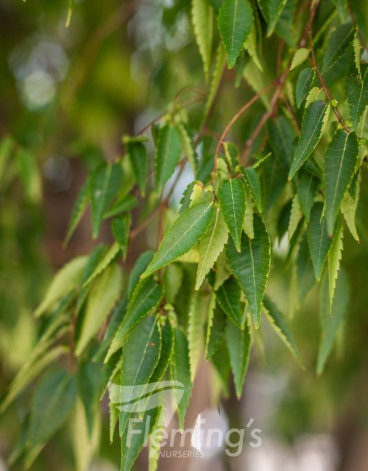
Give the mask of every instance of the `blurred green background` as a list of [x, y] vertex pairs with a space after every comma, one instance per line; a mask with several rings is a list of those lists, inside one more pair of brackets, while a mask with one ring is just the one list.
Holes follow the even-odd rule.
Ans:
[[[0, 0], [0, 136], [13, 139], [19, 157], [0, 162], [0, 396], [4, 393], [14, 374], [25, 361], [37, 339], [37, 323], [32, 314], [53, 272], [74, 256], [90, 252], [96, 243], [91, 241], [89, 217], [84, 218], [67, 249], [62, 246], [72, 205], [88, 170], [100, 159], [112, 159], [122, 152], [121, 138], [122, 134], [134, 134], [163, 112], [183, 87], [196, 86], [206, 91], [201, 62], [193, 36], [189, 16], [190, 3], [186, 0], [76, 1], [70, 26], [65, 28], [68, 6], [67, 0]], [[231, 423], [245, 427], [250, 417], [262, 431], [263, 445], [258, 449], [246, 449], [240, 457], [230, 462], [221, 455], [210, 456], [204, 460], [168, 460], [160, 465], [164, 469], [226, 469], [266, 471], [280, 470], [317, 471], [368, 471], [368, 339], [368, 275], [367, 215], [368, 201], [367, 176], [364, 170], [358, 217], [359, 245], [346, 231], [343, 264], [350, 277], [352, 295], [344, 331], [322, 377], [316, 377], [315, 368], [319, 337], [318, 289], [314, 288], [290, 323], [308, 369], [301, 371], [272, 332], [264, 331], [265, 353], [253, 352], [244, 396], [240, 404], [231, 395], [223, 405]], [[219, 134], [236, 111], [254, 92], [244, 80], [234, 89], [235, 72], [226, 72], [207, 128]], [[69, 426], [64, 428], [51, 442], [32, 466], [34, 470], [72, 470], [74, 465]], [[0, 471], [8, 469], [6, 462], [15, 443], [30, 395], [26, 392], [0, 419]], [[274, 297], [287, 312], [289, 280], [284, 269], [285, 252], [276, 251], [270, 289]], [[105, 410], [99, 457], [94, 461], [93, 470], [118, 469], [120, 446], [108, 444], [107, 415]], [[208, 374], [204, 363], [193, 393], [192, 417], [205, 408], [210, 409]], [[260, 102], [233, 129], [234, 140], [241, 143], [264, 111]], [[271, 70], [275, 60], [274, 47], [270, 39], [264, 48]], [[195, 104], [187, 111], [194, 123], [200, 120], [201, 104]], [[148, 244], [144, 235], [135, 244], [132, 260]], [[177, 193], [177, 201], [190, 176], [189, 171], [183, 177]], [[101, 240], [110, 241], [107, 228], [101, 235]], [[144, 456], [136, 465], [145, 468]], [[266, 66], [262, 80], [268, 83]], [[12, 468], [21, 470], [21, 462]]]

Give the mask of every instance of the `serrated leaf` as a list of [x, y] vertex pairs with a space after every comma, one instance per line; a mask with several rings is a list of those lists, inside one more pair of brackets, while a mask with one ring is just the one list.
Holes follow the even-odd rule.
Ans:
[[129, 234], [131, 222], [131, 217], [130, 213], [129, 213], [113, 219], [111, 224], [112, 232], [116, 241], [119, 245], [124, 259], [125, 259], [128, 248], [129, 238]]
[[191, 166], [194, 175], [196, 175], [197, 169], [197, 159], [193, 143], [191, 138], [184, 124], [180, 122], [177, 125], [180, 134], [181, 140], [181, 145], [184, 153]]
[[267, 32], [267, 36], [270, 36], [273, 32], [275, 28], [286, 3], [286, 0], [258, 0], [259, 5], [262, 13], [268, 25]]
[[289, 174], [289, 180], [293, 178], [295, 174], [312, 153], [317, 145], [322, 135], [323, 125], [328, 116], [327, 113], [329, 109], [329, 105], [322, 101], [314, 101], [306, 110], [304, 116], [300, 135], [294, 157], [291, 166]]
[[232, 277], [224, 282], [219, 288], [216, 293], [216, 298], [218, 303], [221, 307], [230, 320], [240, 327], [242, 323], [242, 310], [243, 312], [241, 301], [241, 289], [236, 279]]
[[343, 226], [340, 222], [334, 236], [329, 255], [328, 260], [328, 267], [329, 289], [330, 311], [331, 313], [334, 296], [338, 274], [340, 267], [340, 262], [342, 257], [343, 243]]
[[356, 130], [364, 111], [368, 104], [368, 64], [362, 64], [362, 76], [356, 75], [351, 72], [348, 75], [346, 82], [346, 94], [349, 105], [350, 115], [353, 129]]
[[87, 179], [80, 190], [80, 191], [74, 205], [71, 215], [67, 231], [64, 242], [65, 246], [69, 241], [80, 221], [88, 205], [89, 199], [89, 179]]
[[203, 345], [203, 325], [206, 314], [206, 309], [208, 309], [208, 298], [201, 292], [193, 292], [188, 315], [188, 337], [189, 359], [191, 376], [191, 380], [193, 383], [197, 369], [197, 368]]
[[276, 26], [275, 31], [280, 37], [284, 39], [290, 48], [295, 49], [296, 45], [296, 41], [293, 29], [292, 27], [294, 19], [296, 7], [296, 0], [287, 0], [285, 6], [282, 11], [279, 19]]
[[265, 295], [263, 302], [264, 310], [271, 323], [275, 330], [289, 350], [298, 362], [302, 368], [304, 368], [303, 363], [294, 339], [284, 317], [283, 313], [278, 309], [277, 305], [273, 302], [269, 296]]
[[302, 70], [299, 75], [297, 81], [296, 85], [295, 94], [296, 104], [299, 109], [302, 103], [307, 96], [311, 89], [314, 81], [316, 73], [314, 68], [309, 68], [309, 67]]
[[213, 218], [215, 210], [213, 203], [207, 202], [203, 202], [190, 207], [180, 214], [170, 229], [169, 229], [159, 247], [153, 259], [142, 276], [144, 278], [186, 253], [200, 241], [206, 232]]
[[212, 292], [210, 296], [210, 300], [209, 304], [207, 326], [206, 336], [205, 357], [208, 361], [215, 353], [224, 339], [225, 330], [227, 317], [223, 311], [216, 302], [216, 295]]
[[305, 48], [298, 48], [293, 57], [290, 69], [291, 70], [295, 69], [297, 67], [303, 63], [308, 57], [310, 52], [309, 49]]
[[98, 236], [100, 226], [104, 215], [112, 201], [117, 195], [123, 180], [123, 173], [121, 163], [119, 162], [113, 164], [103, 163], [92, 173], [89, 186], [91, 204], [92, 220], [92, 233], [94, 239]]
[[248, 0], [225, 0], [219, 11], [218, 18], [218, 26], [222, 40], [226, 50], [228, 65], [230, 69], [234, 67], [236, 60], [242, 49], [245, 41], [251, 30], [253, 23], [253, 13], [252, 8]]
[[330, 236], [332, 236], [334, 230], [335, 222], [344, 195], [352, 179], [358, 158], [358, 142], [356, 134], [352, 132], [348, 134], [343, 130], [338, 130], [334, 136], [326, 151], [324, 165], [324, 183], [325, 189], [326, 211], [327, 228]]
[[31, 446], [39, 445], [47, 441], [62, 425], [74, 407], [77, 397], [77, 385], [75, 377], [65, 371], [60, 370], [50, 374], [43, 379], [36, 389], [31, 405], [30, 426], [28, 439]]
[[115, 335], [105, 359], [105, 364], [111, 356], [113, 354], [122, 347], [127, 336], [136, 325], [144, 317], [153, 312], [161, 300], [163, 295], [163, 290], [161, 284], [157, 283], [153, 278], [148, 278], [141, 281], [137, 286], [128, 304], [126, 313], [120, 326]]
[[236, 249], [240, 251], [241, 236], [245, 210], [245, 190], [242, 181], [236, 178], [235, 179], [225, 180], [221, 183], [217, 194], [222, 214], [229, 229], [230, 234], [234, 241]]
[[228, 239], [228, 229], [219, 208], [216, 208], [216, 211], [209, 228], [199, 244], [199, 261], [196, 279], [195, 289], [198, 290], [202, 284], [205, 277], [216, 261]]
[[175, 394], [177, 411], [179, 422], [179, 426], [181, 430], [184, 430], [184, 426], [186, 411], [190, 401], [192, 386], [190, 375], [189, 352], [187, 339], [184, 334], [178, 327], [174, 329], [175, 334], [174, 349], [170, 365], [172, 381], [176, 381], [182, 384], [182, 389], [175, 388]]
[[[289, 121], [286, 117], [282, 116], [278, 116], [276, 119], [269, 122], [269, 134], [270, 144], [273, 151], [275, 155], [276, 159], [272, 156], [268, 161], [278, 160], [282, 163], [286, 170], [289, 170], [293, 157], [293, 150], [294, 132], [292, 127]], [[269, 163], [266, 162], [266, 166], [271, 164]], [[277, 168], [276, 171], [277, 174]]]
[[270, 268], [270, 255], [271, 249], [270, 240], [263, 222], [259, 215], [255, 215], [254, 220], [254, 238], [250, 239], [244, 232], [242, 236], [240, 255], [236, 250], [233, 241], [230, 240], [226, 247], [227, 258], [231, 269], [238, 281], [245, 294], [251, 310], [255, 326], [259, 328], [261, 306]]
[[6, 409], [20, 393], [24, 389], [50, 364], [62, 355], [67, 354], [69, 350], [67, 346], [60, 345], [49, 350], [42, 355], [37, 357], [31, 364], [27, 364], [25, 368], [21, 368], [11, 384], [7, 393], [1, 404], [0, 411], [2, 414]]
[[343, 200], [341, 207], [342, 213], [345, 219], [350, 232], [356, 241], [359, 242], [359, 236], [357, 232], [355, 218], [358, 201], [358, 198], [353, 198], [348, 191]]
[[252, 195], [252, 197], [256, 205], [258, 212], [262, 213], [262, 200], [261, 185], [260, 180], [258, 174], [254, 168], [250, 167], [245, 168], [241, 166], [241, 173], [246, 184], [248, 188]]
[[298, 195], [296, 194], [293, 199], [292, 202], [290, 217], [288, 228], [288, 237], [289, 241], [291, 240], [297, 228], [299, 223], [302, 218], [302, 212], [300, 204]]
[[137, 412], [142, 412], [136, 409], [134, 402], [139, 398], [143, 399], [146, 393], [145, 386], [149, 383], [153, 373], [159, 361], [161, 349], [161, 330], [156, 316], [150, 315], [142, 319], [135, 327], [129, 336], [123, 348], [123, 359], [119, 384], [120, 388], [119, 399], [120, 404], [124, 404], [127, 407], [120, 409], [119, 420], [119, 434], [124, 442], [128, 437], [125, 434], [129, 419]]
[[174, 345], [174, 331], [169, 319], [167, 317], [164, 324], [161, 327], [161, 336], [162, 338], [160, 355], [159, 360], [151, 377], [150, 382], [156, 382], [160, 381], [163, 377], [170, 363], [171, 357], [173, 353]]
[[247, 236], [252, 239], [254, 238], [253, 214], [253, 210], [251, 193], [249, 189], [245, 187], [246, 199], [246, 206], [244, 219], [243, 224], [243, 229]]
[[109, 314], [117, 301], [122, 289], [122, 281], [123, 281], [121, 269], [117, 264], [113, 264], [103, 272], [97, 280], [88, 296], [87, 302], [83, 317], [80, 334], [76, 344], [75, 354], [79, 357], [91, 339], [96, 335], [102, 324]]
[[122, 213], [126, 212], [137, 206], [138, 204], [137, 198], [129, 194], [126, 194], [116, 200], [112, 206], [104, 215], [104, 219], [117, 216], [121, 214]]
[[131, 272], [129, 277], [127, 291], [127, 296], [129, 300], [134, 291], [139, 281], [140, 277], [147, 267], [152, 260], [154, 255], [153, 251], [146, 251], [141, 254], [135, 264]]
[[322, 272], [332, 241], [328, 234], [327, 229], [326, 219], [323, 215], [323, 203], [317, 201], [311, 211], [310, 222], [308, 228], [308, 244], [315, 274], [317, 281], [321, 279]]
[[349, 282], [345, 271], [341, 269], [338, 276], [336, 284], [336, 290], [330, 315], [329, 290], [329, 285], [328, 276], [325, 277], [321, 287], [320, 302], [321, 336], [319, 347], [317, 365], [317, 374], [322, 374], [326, 362], [331, 351], [340, 326], [346, 313], [350, 295]]
[[126, 138], [124, 141], [135, 176], [137, 180], [141, 195], [143, 196], [145, 195], [146, 183], [149, 167], [149, 162], [145, 145], [144, 143], [133, 139]]
[[[222, 78], [224, 68], [226, 61], [226, 56], [224, 47], [221, 41], [216, 52], [216, 57], [215, 64], [210, 82], [209, 87], [207, 98], [204, 107], [203, 115], [202, 124], [204, 123], [207, 117], [208, 113], [211, 108], [219, 86]], [[197, 178], [200, 178], [197, 173]]]
[[181, 141], [180, 134], [177, 127], [175, 125], [165, 124], [160, 130], [157, 147], [157, 152], [155, 162], [155, 181], [157, 194], [160, 194], [164, 186], [170, 178], [179, 162], [181, 153]]
[[241, 397], [246, 373], [249, 361], [251, 341], [251, 338], [249, 328], [247, 324], [241, 329], [228, 320], [226, 330], [226, 341], [230, 359], [230, 363], [234, 378], [235, 388], [238, 399]]
[[84, 255], [83, 257], [79, 257], [72, 260], [63, 267], [54, 277], [47, 291], [43, 300], [35, 311], [35, 316], [39, 316], [43, 314], [54, 307], [55, 303], [64, 296], [64, 295], [78, 287], [81, 281], [82, 275], [87, 258]]
[[352, 42], [354, 38], [355, 33], [355, 29], [353, 23], [348, 22], [341, 25], [330, 35], [325, 52], [323, 60], [321, 72], [324, 74], [337, 62], [346, 51], [349, 46]]
[[299, 246], [296, 263], [297, 290], [298, 292], [298, 304], [300, 305], [314, 284], [315, 280], [314, 270], [312, 262], [310, 255], [307, 237], [307, 234], [304, 235]]
[[213, 31], [213, 9], [207, 0], [192, 0], [192, 6], [191, 13], [193, 26], [195, 37], [203, 63], [205, 79], [208, 81], [210, 65], [211, 63], [212, 41]]
[[84, 281], [83, 286], [84, 288], [88, 286], [93, 280], [105, 270], [109, 267], [109, 266], [115, 259], [120, 251], [120, 246], [116, 241], [109, 249], [105, 254], [88, 278]]
[[298, 193], [300, 205], [304, 215], [309, 223], [310, 213], [312, 208], [320, 187], [320, 182], [318, 178], [309, 172], [299, 172], [299, 178], [297, 182]]

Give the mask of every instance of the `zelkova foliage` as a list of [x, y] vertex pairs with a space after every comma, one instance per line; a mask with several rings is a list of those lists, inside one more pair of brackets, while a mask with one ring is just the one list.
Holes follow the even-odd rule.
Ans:
[[[184, 107], [191, 105], [175, 98], [164, 113], [137, 136], [123, 136], [123, 157], [98, 165], [88, 176], [75, 203], [66, 235], [67, 244], [85, 212], [90, 208], [93, 238], [98, 238], [102, 224], [111, 224], [111, 246], [100, 245], [90, 254], [72, 260], [57, 273], [35, 312], [43, 326], [36, 349], [14, 380], [1, 406], [3, 412], [40, 374], [16, 456], [24, 454], [28, 466], [79, 403], [86, 415], [87, 440], [94, 443], [99, 421], [99, 402], [107, 393], [108, 385], [140, 386], [146, 398], [150, 393], [147, 385], [166, 379], [179, 382], [183, 388], [176, 400], [179, 425], [183, 429], [192, 386], [201, 362], [205, 357], [219, 377], [219, 389], [225, 394], [231, 370], [237, 396], [241, 396], [250, 357], [264, 323], [269, 323], [303, 369], [303, 360], [285, 315], [276, 304], [268, 284], [278, 249], [289, 282], [291, 312], [300, 306], [314, 285], [320, 290], [321, 308], [320, 312], [321, 338], [316, 369], [321, 375], [349, 309], [349, 271], [344, 270], [343, 243], [349, 231], [358, 240], [355, 216], [363, 167], [367, 155], [368, 55], [366, 39], [368, 19], [354, 1], [349, 7], [343, 2], [312, 2], [269, 0], [193, 0], [187, 14], [192, 26], [193, 42], [203, 65], [203, 81], [207, 83], [201, 120], [191, 120]], [[161, 406], [141, 413], [119, 409], [110, 396], [110, 440], [121, 439], [121, 469], [130, 471], [144, 443], [137, 433], [129, 448], [126, 441], [129, 418], [149, 419], [151, 432], [159, 427]], [[215, 101], [226, 108], [226, 97], [222, 103], [221, 80], [227, 73], [234, 89], [243, 78], [254, 92], [225, 126], [209, 118]], [[237, 144], [230, 141], [233, 128], [258, 100], [264, 106], [263, 114], [254, 116], [253, 128], [243, 130]], [[125, 258], [146, 230], [151, 250], [141, 253], [130, 272]], [[191, 173], [192, 180], [183, 193], [180, 204], [176, 207], [172, 197], [183, 172]], [[277, 45], [278, 55], [272, 61], [266, 51], [270, 41]], [[8, 157], [10, 143], [3, 140], [0, 152]], [[157, 466], [157, 449], [150, 459], [150, 470]], [[62, 367], [50, 373], [49, 366], [58, 361]]]

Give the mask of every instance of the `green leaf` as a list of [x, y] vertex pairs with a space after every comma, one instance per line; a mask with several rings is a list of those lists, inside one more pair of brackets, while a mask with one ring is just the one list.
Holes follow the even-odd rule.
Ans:
[[329, 105], [322, 101], [315, 101], [306, 109], [303, 120], [300, 137], [298, 143], [289, 173], [289, 180], [292, 179], [297, 171], [313, 152], [319, 141], [322, 135], [323, 125], [328, 116]]
[[358, 201], [357, 196], [355, 199], [351, 196], [349, 192], [347, 192], [343, 200], [341, 207], [342, 212], [345, 219], [350, 232], [356, 241], [359, 242], [359, 237], [356, 226], [355, 218]]
[[332, 349], [334, 342], [340, 326], [345, 316], [350, 296], [349, 282], [345, 271], [341, 269], [338, 276], [336, 284], [336, 290], [330, 315], [329, 290], [329, 285], [328, 276], [325, 277], [321, 288], [320, 308], [321, 330], [321, 336], [318, 354], [317, 367], [317, 374], [322, 374], [326, 362]]
[[90, 275], [84, 282], [83, 285], [84, 288], [88, 286], [91, 282], [105, 270], [110, 266], [120, 252], [120, 246], [116, 241], [108, 250]]
[[287, 184], [287, 172], [283, 163], [278, 156], [273, 154], [270, 158], [266, 160], [262, 166], [262, 181], [263, 203], [264, 212], [268, 212], [276, 202]]
[[89, 178], [83, 185], [79, 193], [74, 205], [71, 215], [67, 231], [64, 242], [65, 246], [69, 241], [80, 221], [88, 205], [89, 199]]
[[293, 143], [295, 134], [290, 122], [286, 117], [282, 116], [278, 116], [275, 120], [270, 121], [268, 126], [269, 128], [269, 134], [270, 144], [273, 151], [277, 160], [272, 155], [270, 160], [275, 161], [279, 160], [283, 165], [285, 169], [289, 170], [293, 157], [294, 146]]
[[189, 162], [192, 168], [193, 174], [196, 175], [197, 169], [197, 158], [194, 147], [193, 142], [185, 125], [181, 122], [177, 124], [180, 135], [181, 141], [181, 145], [185, 156]]
[[250, 190], [246, 187], [245, 189], [246, 197], [246, 206], [244, 219], [243, 224], [243, 229], [247, 236], [253, 239], [254, 237], [253, 216], [253, 212], [252, 199]]
[[231, 321], [235, 323], [239, 327], [241, 327], [242, 321], [242, 313], [243, 311], [241, 301], [241, 289], [236, 279], [232, 277], [224, 282], [219, 288], [216, 293], [216, 298], [218, 303], [222, 309]]
[[206, 339], [205, 358], [208, 360], [213, 356], [218, 349], [224, 338], [227, 317], [223, 311], [216, 303], [216, 297], [212, 291], [210, 296], [209, 311], [207, 326]]
[[31, 403], [30, 427], [29, 434], [29, 442], [31, 446], [39, 445], [47, 441], [62, 425], [74, 407], [77, 397], [77, 387], [76, 378], [69, 373], [60, 370], [50, 374], [41, 381], [36, 390]]
[[141, 254], [135, 264], [131, 272], [129, 277], [127, 291], [127, 296], [129, 300], [134, 291], [139, 281], [139, 279], [142, 274], [146, 269], [150, 262], [152, 261], [154, 254], [152, 251], [146, 251]]
[[203, 292], [194, 292], [190, 304], [188, 318], [188, 339], [189, 359], [191, 376], [191, 380], [193, 383], [195, 376], [199, 360], [203, 348], [203, 327], [204, 321], [208, 307], [208, 299]]
[[243, 223], [245, 212], [245, 190], [242, 181], [237, 178], [225, 180], [220, 184], [217, 194], [223, 217], [229, 229], [230, 234], [234, 241], [236, 249], [240, 251], [241, 238]]
[[188, 342], [183, 332], [178, 328], [173, 329], [175, 333], [174, 350], [171, 360], [170, 368], [171, 370], [171, 377], [173, 381], [176, 381], [182, 384], [182, 389], [176, 387], [174, 392], [175, 392], [176, 403], [180, 429], [184, 431], [184, 426], [186, 411], [189, 404], [192, 387], [190, 376], [189, 352], [188, 347]]
[[324, 74], [337, 62], [346, 51], [349, 46], [352, 42], [354, 38], [355, 33], [355, 29], [353, 23], [348, 22], [341, 25], [330, 35], [327, 45], [323, 60], [321, 73]]
[[68, 354], [69, 348], [63, 345], [59, 345], [41, 355], [34, 359], [32, 363], [28, 363], [20, 369], [18, 373], [12, 382], [6, 395], [1, 404], [0, 411], [2, 414], [6, 409], [21, 392], [23, 390], [50, 364], [62, 355]]
[[143, 417], [134, 418], [132, 433], [127, 437], [121, 440], [121, 460], [120, 471], [130, 471], [132, 468], [141, 450], [145, 444], [147, 436], [147, 430], [149, 435], [154, 428], [159, 412], [160, 414], [160, 407], [146, 411], [143, 415]]
[[263, 303], [265, 314], [266, 314], [275, 330], [302, 368], [304, 368], [303, 363], [294, 339], [284, 317], [283, 313], [278, 309], [277, 305], [273, 302], [269, 296], [265, 295]]
[[330, 313], [332, 308], [337, 279], [340, 267], [340, 262], [342, 257], [343, 243], [343, 226], [340, 222], [334, 236], [329, 255], [328, 260], [328, 269], [329, 287]]
[[129, 238], [129, 234], [131, 222], [131, 217], [129, 213], [119, 217], [113, 219], [112, 224], [112, 232], [116, 241], [118, 242], [121, 251], [123, 255], [123, 259], [125, 259], [128, 248]]
[[154, 311], [163, 297], [163, 290], [161, 284], [159, 284], [152, 278], [148, 278], [141, 281], [136, 288], [128, 304], [126, 313], [120, 326], [112, 342], [109, 350], [105, 359], [105, 364], [113, 354], [122, 347], [127, 336], [136, 325], [139, 322], [146, 316]]
[[157, 382], [161, 380], [165, 373], [170, 363], [171, 357], [173, 353], [174, 345], [174, 331], [169, 319], [165, 318], [163, 324], [161, 328], [162, 342], [161, 346], [160, 357], [150, 380], [150, 382]]
[[316, 73], [314, 68], [309, 67], [302, 70], [299, 75], [297, 80], [295, 92], [295, 96], [297, 107], [300, 108], [302, 103], [307, 96], [311, 89], [314, 81]]
[[216, 211], [209, 228], [199, 244], [199, 260], [195, 288], [197, 291], [202, 284], [205, 277], [216, 261], [228, 239], [228, 229], [219, 208], [216, 208]]
[[51, 283], [42, 302], [35, 311], [35, 316], [40, 316], [54, 307], [58, 300], [59, 300], [65, 295], [78, 287], [81, 281], [82, 274], [88, 257], [82, 256], [84, 257], [79, 257], [72, 260], [68, 263], [56, 274]]
[[179, 162], [181, 153], [181, 140], [179, 131], [175, 125], [165, 124], [160, 130], [157, 147], [157, 151], [155, 163], [155, 178], [157, 194], [160, 194], [164, 186], [170, 178]]
[[163, 281], [165, 296], [166, 303], [173, 304], [182, 286], [183, 276], [183, 266], [179, 263], [173, 263], [168, 265], [165, 269], [163, 277]]
[[260, 318], [261, 306], [270, 267], [270, 255], [271, 249], [270, 240], [264, 224], [260, 216], [255, 215], [254, 220], [254, 238], [251, 239], [243, 233], [242, 237], [240, 254], [238, 254], [231, 239], [226, 248], [227, 257], [232, 271], [237, 279], [247, 298], [253, 316], [253, 320], [256, 327], [260, 326]]
[[129, 336], [123, 348], [123, 359], [119, 386], [122, 386], [119, 402], [132, 406], [132, 411], [128, 410], [121, 410], [119, 416], [119, 433], [123, 441], [125, 438], [125, 433], [128, 421], [134, 412], [134, 402], [137, 398], [137, 387], [142, 388], [142, 392], [138, 396], [143, 398], [145, 394], [145, 390], [144, 386], [148, 384], [153, 373], [159, 361], [161, 349], [161, 331], [156, 316], [150, 315], [144, 318], [135, 327]]
[[142, 276], [144, 278], [186, 253], [198, 243], [205, 234], [211, 222], [215, 212], [214, 203], [204, 202], [193, 205], [181, 213], [167, 233], [160, 245], [158, 250], [153, 259]]
[[261, 185], [260, 180], [258, 174], [254, 168], [250, 167], [245, 168], [241, 166], [241, 172], [244, 180], [248, 188], [252, 195], [252, 197], [256, 205], [258, 212], [262, 213], [262, 202]]
[[91, 203], [92, 219], [92, 232], [93, 238], [97, 238], [103, 217], [109, 206], [118, 193], [123, 180], [123, 173], [121, 163], [118, 162], [114, 164], [103, 163], [92, 173], [89, 187]]
[[244, 43], [251, 30], [253, 23], [253, 13], [252, 8], [248, 0], [225, 0], [219, 11], [218, 18], [218, 26], [222, 40], [225, 46], [229, 69], [233, 68], [237, 58], [243, 48]]
[[149, 162], [145, 145], [143, 142], [125, 137], [124, 141], [126, 148], [135, 176], [137, 180], [141, 195], [145, 196], [146, 183], [149, 167]]
[[248, 325], [245, 325], [243, 329], [241, 329], [232, 322], [228, 321], [226, 329], [226, 338], [230, 361], [231, 368], [233, 373], [236, 393], [238, 399], [240, 399], [242, 392], [246, 373], [249, 361], [251, 342], [251, 338]]
[[105, 270], [97, 280], [88, 296], [87, 303], [83, 316], [80, 334], [76, 344], [76, 355], [79, 357], [89, 342], [96, 334], [116, 303], [121, 292], [123, 279], [120, 265], [114, 264]]
[[326, 218], [329, 235], [332, 236], [334, 230], [335, 222], [344, 195], [351, 181], [354, 174], [354, 170], [358, 159], [358, 141], [355, 133], [351, 133], [347, 134], [344, 130], [338, 130], [334, 136], [326, 151], [324, 165], [324, 178], [326, 209]]
[[[211, 79], [210, 81], [208, 93], [203, 112], [202, 125], [205, 121], [212, 106], [220, 84], [224, 69], [226, 57], [225, 56], [225, 50], [222, 42], [220, 42], [216, 55], [215, 65], [213, 70]], [[199, 176], [197, 173], [197, 179]]]
[[310, 213], [312, 208], [320, 187], [320, 182], [318, 178], [309, 172], [301, 171], [303, 172], [299, 172], [299, 178], [297, 182], [298, 193], [300, 205], [304, 215], [309, 223]]
[[286, 0], [258, 0], [259, 5], [262, 13], [268, 25], [267, 32], [267, 36], [270, 36], [273, 32], [275, 28], [286, 3]]
[[20, 177], [23, 183], [23, 189], [24, 193], [29, 199], [32, 203], [36, 203], [40, 202], [42, 190], [41, 187], [41, 181], [39, 167], [35, 155], [28, 151], [22, 148], [18, 148], [15, 157], [18, 164]]
[[295, 53], [293, 57], [290, 69], [291, 70], [295, 69], [297, 67], [305, 61], [308, 57], [310, 52], [309, 49], [305, 48], [299, 48]]
[[294, 234], [297, 229], [299, 223], [302, 218], [302, 212], [299, 200], [298, 195], [295, 195], [292, 201], [292, 203], [290, 217], [288, 228], [288, 238], [290, 242]]
[[332, 241], [328, 234], [327, 230], [326, 219], [323, 215], [323, 203], [317, 202], [313, 207], [311, 212], [310, 221], [308, 228], [308, 241], [311, 258], [317, 282], [321, 279], [322, 272]]
[[210, 65], [211, 65], [212, 38], [213, 34], [213, 9], [207, 0], [192, 0], [192, 6], [191, 13], [194, 33], [195, 37], [203, 63], [205, 79], [208, 81]]
[[301, 304], [304, 299], [314, 284], [315, 280], [314, 270], [310, 255], [307, 237], [307, 234], [304, 234], [300, 244], [297, 256], [296, 265], [297, 286], [298, 294], [298, 304]]
[[137, 198], [129, 194], [126, 194], [116, 200], [112, 206], [104, 215], [104, 219], [117, 216], [121, 214], [122, 213], [126, 212], [137, 206], [138, 204]]
[[362, 77], [356, 75], [351, 72], [348, 76], [346, 82], [346, 94], [349, 105], [350, 115], [353, 129], [356, 130], [364, 111], [368, 104], [368, 65], [363, 63], [361, 67], [362, 71]]

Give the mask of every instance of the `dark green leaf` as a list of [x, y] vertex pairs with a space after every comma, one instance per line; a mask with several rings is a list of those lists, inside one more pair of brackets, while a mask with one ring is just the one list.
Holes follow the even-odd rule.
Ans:
[[158, 194], [160, 194], [164, 186], [171, 176], [179, 162], [181, 151], [181, 143], [180, 134], [176, 126], [169, 124], [165, 124], [160, 131], [157, 148], [157, 152], [155, 164], [155, 174], [156, 190]]
[[257, 215], [254, 216], [254, 238], [250, 239], [244, 232], [242, 236], [240, 255], [236, 250], [233, 242], [230, 240], [227, 246], [227, 256], [229, 263], [231, 269], [237, 279], [247, 298], [252, 313], [255, 326], [259, 328], [260, 322], [260, 318], [261, 306], [270, 267], [270, 255], [271, 249], [270, 240], [264, 224], [261, 218]]
[[245, 376], [249, 360], [251, 341], [250, 333], [248, 325], [245, 325], [243, 329], [239, 329], [233, 322], [227, 321], [226, 335], [227, 345], [230, 359], [230, 363], [234, 378], [236, 394], [239, 400], [242, 393]]
[[245, 190], [242, 181], [237, 178], [228, 180], [224, 180], [220, 185], [217, 196], [218, 196], [222, 214], [227, 225], [231, 236], [233, 238], [236, 249], [240, 251], [241, 236], [245, 212]]
[[315, 77], [316, 73], [314, 68], [309, 67], [302, 70], [299, 75], [296, 85], [295, 94], [296, 104], [299, 109], [304, 100], [307, 96], [313, 84]]
[[345, 193], [353, 177], [358, 157], [358, 141], [355, 133], [351, 133], [347, 134], [344, 130], [338, 130], [334, 136], [326, 151], [324, 165], [324, 179], [326, 206], [326, 218], [329, 235], [332, 236], [334, 231], [335, 221], [338, 213]]
[[321, 279], [322, 271], [331, 245], [332, 240], [328, 235], [326, 222], [326, 218], [323, 216], [323, 203], [317, 202], [313, 207], [311, 212], [310, 221], [308, 228], [308, 241], [311, 258], [317, 282]]
[[222, 309], [229, 318], [233, 322], [239, 327], [240, 327], [242, 323], [242, 319], [243, 311], [241, 301], [241, 289], [236, 279], [231, 277], [224, 282], [216, 292], [216, 297], [218, 302]]

